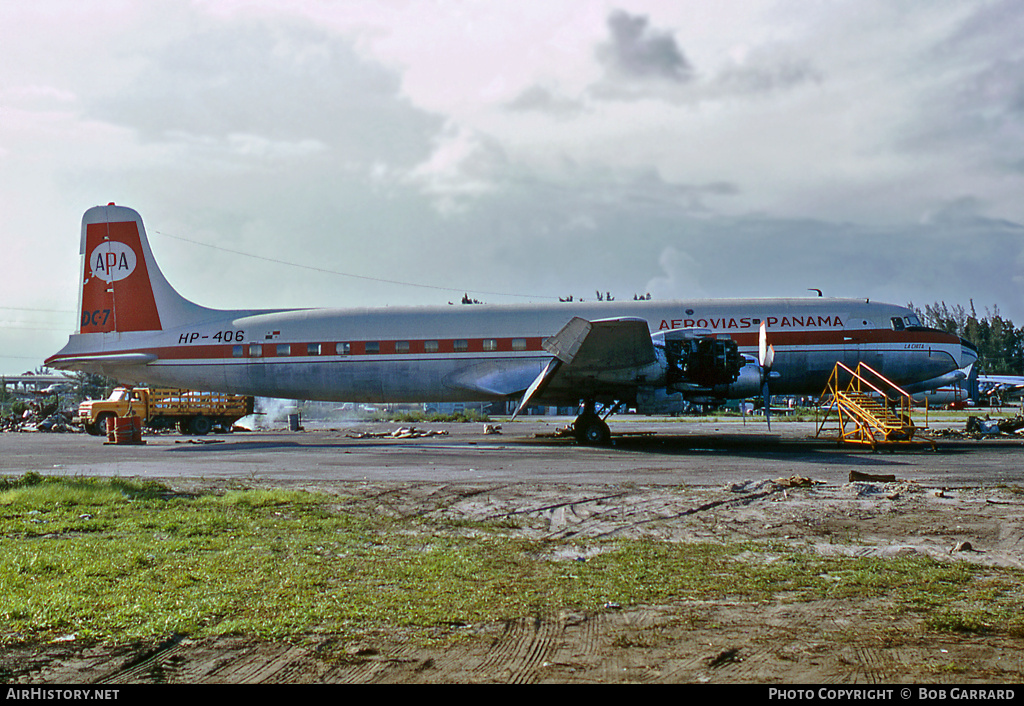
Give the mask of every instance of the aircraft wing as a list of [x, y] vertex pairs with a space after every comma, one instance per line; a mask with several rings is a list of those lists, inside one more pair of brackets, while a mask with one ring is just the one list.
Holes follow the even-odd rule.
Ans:
[[553, 336], [545, 340], [541, 346], [554, 356], [529, 387], [513, 415], [513, 419], [537, 397], [550, 387], [571, 389], [583, 396], [586, 391], [596, 391], [634, 382], [638, 372], [656, 361], [656, 354], [647, 322], [639, 318], [620, 318], [589, 321], [576, 316]]

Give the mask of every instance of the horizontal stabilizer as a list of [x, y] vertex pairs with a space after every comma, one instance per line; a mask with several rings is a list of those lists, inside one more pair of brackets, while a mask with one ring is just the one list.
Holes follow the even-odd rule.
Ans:
[[159, 356], [151, 353], [112, 353], [108, 354], [98, 354], [63, 357], [47, 362], [52, 367], [68, 370], [75, 370], [94, 367], [99, 365], [106, 366], [118, 366], [116, 367], [143, 365], [156, 361]]

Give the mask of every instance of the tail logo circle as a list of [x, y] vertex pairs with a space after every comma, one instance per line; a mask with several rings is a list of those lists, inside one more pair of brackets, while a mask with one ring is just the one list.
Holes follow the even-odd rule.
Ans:
[[94, 249], [89, 257], [90, 267], [93, 275], [109, 283], [127, 278], [134, 272], [137, 262], [136, 254], [128, 245], [115, 241], [108, 241], [101, 244]]

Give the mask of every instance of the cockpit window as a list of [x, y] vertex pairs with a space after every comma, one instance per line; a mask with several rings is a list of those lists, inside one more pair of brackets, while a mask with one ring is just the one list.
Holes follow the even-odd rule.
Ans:
[[899, 317], [892, 317], [891, 319], [892, 329], [896, 331], [901, 331], [905, 329], [905, 324], [903, 318]]
[[919, 327], [922, 325], [920, 321], [916, 315], [904, 316], [904, 320], [908, 327], [911, 326]]

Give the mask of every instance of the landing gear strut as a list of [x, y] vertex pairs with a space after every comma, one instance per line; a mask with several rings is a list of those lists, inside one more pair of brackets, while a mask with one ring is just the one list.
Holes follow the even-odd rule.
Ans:
[[610, 440], [610, 429], [603, 419], [596, 412], [596, 402], [592, 400], [584, 400], [584, 411], [576, 419], [573, 424], [574, 435], [577, 443], [587, 445], [606, 445]]

